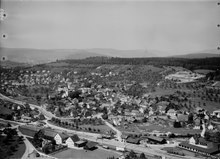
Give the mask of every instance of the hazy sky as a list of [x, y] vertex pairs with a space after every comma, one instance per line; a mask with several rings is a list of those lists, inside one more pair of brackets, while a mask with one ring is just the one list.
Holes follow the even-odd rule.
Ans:
[[91, 1], [54, 1], [50, 0], [46, 1], [9, 1], [3, 0], [1, 6], [8, 13], [7, 17], [0, 25], [0, 30], [1, 34], [7, 33], [7, 39], [1, 39], [1, 47], [13, 47], [47, 49], [70, 49], [103, 48], [126, 49], [150, 49], [165, 51], [173, 51], [177, 52], [186, 51], [190, 52], [208, 49], [216, 49], [220, 44], [220, 28], [216, 27], [220, 20], [220, 8], [217, 4], [217, 1], [208, 0], [206, 1], [144, 1]]

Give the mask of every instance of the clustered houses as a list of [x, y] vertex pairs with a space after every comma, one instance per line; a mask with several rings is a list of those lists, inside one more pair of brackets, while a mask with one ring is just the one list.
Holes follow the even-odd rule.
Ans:
[[[176, 91], [175, 93], [168, 95], [163, 95], [154, 97], [147, 93], [140, 95], [134, 95], [128, 94], [133, 91], [129, 90], [138, 84], [134, 81], [126, 81], [107, 84], [99, 79], [109, 80], [118, 76], [122, 77], [126, 74], [120, 74], [116, 72], [106, 71], [99, 71], [103, 68], [100, 66], [94, 71], [88, 73], [87, 75], [81, 74], [75, 70], [56, 72], [43, 69], [37, 71], [29, 70], [21, 70], [17, 72], [10, 70], [7, 74], [3, 72], [1, 74], [1, 89], [8, 93], [10, 95], [19, 95], [19, 90], [24, 87], [25, 92], [29, 89], [37, 89], [43, 86], [47, 87], [46, 91], [40, 97], [44, 97], [45, 101], [43, 107], [57, 116], [66, 117], [72, 117], [80, 121], [82, 120], [96, 122], [103, 124], [97, 120], [86, 120], [89, 119], [94, 119], [98, 113], [102, 113], [104, 118], [117, 127], [122, 127], [125, 129], [132, 127], [133, 122], [143, 124], [143, 123], [160, 125], [170, 127], [204, 130], [204, 128], [208, 130], [216, 131], [218, 123], [220, 123], [220, 112], [217, 110], [210, 114], [205, 110], [200, 108], [193, 113], [189, 113], [197, 106], [193, 107], [191, 99], [189, 97], [193, 95], [186, 92]], [[201, 77], [203, 77], [198, 74], [183, 71], [165, 77], [168, 79], [172, 79], [180, 82], [195, 80]], [[205, 87], [205, 92], [201, 92], [198, 96], [205, 99], [210, 97], [210, 101], [215, 99], [211, 96], [214, 96], [219, 100], [219, 86], [218, 81], [214, 83], [211, 83], [209, 87]], [[62, 135], [52, 136], [61, 143], [66, 140], [70, 147], [83, 145], [86, 143], [82, 140], [77, 141], [76, 137], [69, 137], [64, 139]], [[167, 134], [169, 132], [151, 132], [152, 135], [157, 134], [158, 136], [146, 139], [148, 143], [156, 143], [160, 144], [165, 143], [163, 139], [157, 137], [162, 133]], [[127, 142], [139, 144], [142, 141], [135, 137], [127, 137]], [[29, 114], [25, 114], [19, 118], [25, 122], [29, 122], [34, 114], [30, 116]], [[167, 83], [170, 84], [170, 80], [157, 82], [158, 87], [166, 86]], [[205, 86], [205, 85], [202, 86], [195, 84], [193, 89]], [[180, 84], [172, 86], [180, 89]], [[196, 91], [192, 94], [196, 97]], [[183, 135], [184, 132], [180, 132], [179, 135]], [[20, 109], [18, 106], [15, 110]], [[27, 92], [24, 96], [28, 96]], [[149, 83], [145, 85], [148, 87]], [[185, 88], [189, 87], [187, 84]], [[138, 87], [138, 89], [142, 88], [144, 87]], [[91, 143], [88, 147], [92, 145]]]
[[45, 147], [48, 147], [48, 145], [52, 146], [53, 144], [53, 143], [59, 147], [59, 145], [70, 148], [83, 148], [88, 150], [92, 150], [96, 148], [97, 143], [81, 139], [75, 134], [71, 136], [68, 135], [63, 132], [59, 132], [56, 130], [48, 128], [41, 128], [37, 127], [34, 125], [21, 125], [23, 126], [19, 126], [19, 129], [22, 133], [28, 137], [32, 138], [34, 141], [35, 142], [41, 142], [40, 146], [40, 150], [44, 150]]
[[15, 104], [8, 101], [4, 101], [0, 99], [0, 105], [4, 107], [0, 113], [0, 116], [5, 119], [10, 120], [12, 120], [26, 123], [30, 123], [32, 121], [36, 121], [40, 118], [40, 114], [38, 110], [30, 108], [30, 106], [28, 104], [22, 105]]

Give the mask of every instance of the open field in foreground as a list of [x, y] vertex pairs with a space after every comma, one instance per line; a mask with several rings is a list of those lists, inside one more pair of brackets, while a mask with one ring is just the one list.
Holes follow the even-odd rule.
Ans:
[[72, 149], [69, 149], [62, 151], [55, 154], [52, 156], [60, 159], [66, 158], [79, 159], [108, 159], [106, 158], [114, 156], [116, 158], [120, 156], [119, 154], [110, 150], [98, 149], [97, 149], [93, 151], [79, 150]]

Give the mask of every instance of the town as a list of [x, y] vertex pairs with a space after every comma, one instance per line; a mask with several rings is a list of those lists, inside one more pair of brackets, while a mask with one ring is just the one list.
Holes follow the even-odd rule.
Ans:
[[[74, 61], [62, 60], [54, 62], [28, 67], [1, 67], [0, 92], [0, 110], [1, 145], [0, 154], [6, 158], [19, 158], [17, 155], [23, 151], [25, 158], [43, 157], [48, 158], [103, 158], [110, 159], [114, 158], [125, 159], [135, 158], [139, 159], [168, 158], [220, 158], [220, 91], [219, 70], [213, 69], [190, 69], [179, 66], [169, 65], [160, 66], [156, 65], [116, 64], [85, 63]], [[21, 148], [25, 144], [27, 150]]]

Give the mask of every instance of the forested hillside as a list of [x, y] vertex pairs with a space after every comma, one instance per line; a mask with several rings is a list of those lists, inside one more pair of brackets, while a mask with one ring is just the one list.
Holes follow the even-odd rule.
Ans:
[[153, 65], [158, 67], [169, 66], [180, 66], [186, 68], [190, 70], [199, 69], [211, 69], [215, 70], [220, 68], [220, 58], [216, 57], [214, 58], [194, 59], [174, 58], [125, 58], [105, 57], [90, 57], [92, 58], [88, 58], [81, 60], [63, 60], [66, 62], [70, 64], [80, 63], [85, 64], [119, 64], [128, 65], [126, 64], [133, 65]]

